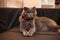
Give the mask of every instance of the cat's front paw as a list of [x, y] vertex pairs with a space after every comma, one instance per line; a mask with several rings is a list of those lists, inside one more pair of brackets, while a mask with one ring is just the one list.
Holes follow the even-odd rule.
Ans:
[[28, 36], [27, 32], [23, 32], [23, 34], [24, 36]]
[[33, 36], [33, 33], [29, 32], [27, 32], [28, 34], [28, 36]]

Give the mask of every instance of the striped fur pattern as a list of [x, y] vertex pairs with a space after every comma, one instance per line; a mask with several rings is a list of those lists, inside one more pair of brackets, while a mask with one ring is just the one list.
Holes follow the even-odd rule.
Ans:
[[20, 28], [20, 32], [22, 32], [24, 36], [31, 36], [37, 31], [49, 31], [53, 28], [56, 29], [60, 28], [60, 26], [58, 26], [56, 22], [53, 20], [49, 18], [45, 17], [38, 17], [36, 16], [37, 14], [36, 8], [34, 7], [30, 8], [26, 7], [24, 7], [20, 17], [19, 16]]

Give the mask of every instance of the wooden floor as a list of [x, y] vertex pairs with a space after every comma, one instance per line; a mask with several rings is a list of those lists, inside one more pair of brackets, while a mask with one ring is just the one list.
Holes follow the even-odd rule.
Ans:
[[60, 40], [60, 35], [58, 33], [54, 32], [37, 32], [31, 37], [25, 37], [22, 35], [23, 34], [19, 32], [19, 27], [14, 27], [16, 28], [13, 28], [8, 31], [1, 33], [0, 34], [0, 40]]

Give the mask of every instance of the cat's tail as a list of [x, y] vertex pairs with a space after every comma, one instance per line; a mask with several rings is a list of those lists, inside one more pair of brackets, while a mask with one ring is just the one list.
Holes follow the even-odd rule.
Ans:
[[56, 28], [59, 29], [60, 29], [60, 28], [59, 24]]
[[53, 29], [57, 29], [57, 30], [60, 34], [60, 26], [58, 25], [47, 25], [48, 27]]
[[60, 33], [60, 26], [58, 26], [58, 29], [57, 27], [58, 30], [59, 35]]
[[56, 27], [59, 34], [60, 34], [60, 26], [58, 26]]
[[50, 26], [51, 28], [60, 29], [60, 26]]

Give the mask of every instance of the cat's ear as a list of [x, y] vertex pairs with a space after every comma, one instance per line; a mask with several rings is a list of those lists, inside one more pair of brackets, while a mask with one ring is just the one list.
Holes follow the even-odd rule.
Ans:
[[30, 8], [27, 7], [24, 7], [23, 10], [26, 11]]
[[31, 8], [34, 10], [36, 10], [36, 7]]
[[33, 7], [32, 9], [35, 13], [36, 16], [37, 14], [36, 7]]

